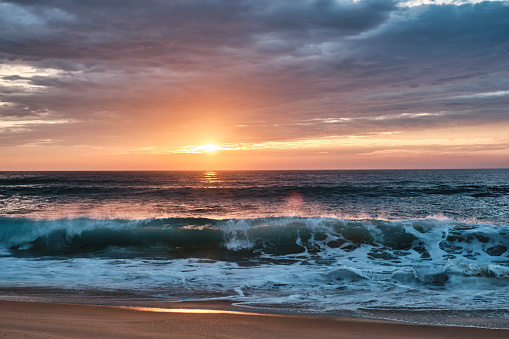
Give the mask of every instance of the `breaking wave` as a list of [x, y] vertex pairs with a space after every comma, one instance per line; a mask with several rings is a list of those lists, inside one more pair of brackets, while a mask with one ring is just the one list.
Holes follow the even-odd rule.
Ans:
[[443, 218], [431, 218], [393, 221], [368, 219], [354, 220], [324, 217], [280, 217], [245, 219], [174, 218], [133, 220], [84, 218], [51, 220], [0, 217], [0, 260], [3, 266], [1, 285], [9, 286], [22, 280], [26, 286], [46, 286], [66, 288], [129, 290], [169, 299], [175, 289], [186, 289], [185, 295], [219, 295], [248, 304], [295, 304], [322, 311], [353, 308], [385, 307], [389, 304], [395, 307], [417, 307], [486, 309], [507, 307], [505, 292], [509, 277], [509, 226], [480, 223], [469, 223]]
[[152, 255], [157, 248], [168, 257], [204, 257], [220, 259], [222, 255], [229, 255], [231, 259], [249, 257], [273, 257], [300, 254], [328, 257], [332, 255], [338, 257], [363, 253], [368, 261], [398, 262], [405, 258], [416, 263], [454, 259], [473, 261], [484, 260], [506, 262], [509, 255], [509, 226], [461, 222], [453, 220], [429, 218], [413, 220], [390, 221], [380, 220], [348, 220], [325, 217], [281, 217], [225, 220], [200, 218], [178, 218], [135, 220], [81, 218], [77, 219], [46, 220], [0, 217], [0, 246], [11, 251], [28, 255], [63, 255], [80, 256], [101, 253], [109, 249], [112, 256], [116, 252], [111, 249], [133, 249], [136, 255]]

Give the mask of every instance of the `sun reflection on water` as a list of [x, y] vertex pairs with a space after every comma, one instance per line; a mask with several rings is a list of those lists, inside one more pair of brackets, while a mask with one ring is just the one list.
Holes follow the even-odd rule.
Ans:
[[205, 171], [201, 179], [201, 182], [207, 184], [216, 184], [220, 182], [220, 180], [217, 172], [215, 171]]

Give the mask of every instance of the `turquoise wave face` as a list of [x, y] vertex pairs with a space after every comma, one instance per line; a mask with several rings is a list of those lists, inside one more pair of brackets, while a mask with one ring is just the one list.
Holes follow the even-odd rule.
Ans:
[[22, 218], [0, 217], [0, 246], [18, 255], [46, 256], [51, 255], [85, 256], [90, 255], [116, 256], [116, 249], [124, 256], [131, 250], [133, 256], [149, 257], [153, 256], [171, 258], [193, 257], [235, 260], [256, 260], [261, 257], [275, 259], [293, 254], [305, 254], [309, 256], [353, 255], [361, 248], [367, 257], [361, 259], [376, 262], [381, 260], [387, 263], [397, 263], [404, 259], [415, 262], [442, 261], [447, 259], [505, 261], [509, 253], [509, 227], [478, 223], [467, 223], [447, 219], [439, 220], [431, 218], [412, 220], [391, 221], [377, 220], [349, 220], [319, 217], [281, 217], [225, 220], [200, 218], [177, 218], [132, 220], [110, 219], [87, 219], [37, 220]]

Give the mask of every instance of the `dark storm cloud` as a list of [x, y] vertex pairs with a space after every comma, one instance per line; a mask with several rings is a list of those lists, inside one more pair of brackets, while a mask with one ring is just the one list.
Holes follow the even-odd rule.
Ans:
[[509, 50], [509, 6], [499, 2], [485, 2], [473, 5], [451, 6], [430, 6], [415, 13], [411, 9], [401, 12], [401, 17], [388, 23], [374, 36], [361, 42], [365, 55], [365, 59], [385, 66], [394, 65], [400, 66], [399, 70], [391, 69], [387, 74], [409, 81], [414, 81], [415, 85], [445, 85], [458, 83], [463, 84], [481, 79], [498, 72], [507, 72], [509, 68], [506, 61], [506, 56]]
[[274, 45], [284, 39], [289, 40], [288, 45], [312, 44], [368, 31], [386, 21], [394, 5], [391, 1], [374, 0], [356, 3], [342, 3], [332, 0], [296, 1], [292, 0], [280, 1], [190, 1], [144, 1], [142, 6], [139, 1], [100, 1], [56, 1], [34, 2], [17, 1], [5, 2], [1, 26], [3, 33], [1, 38], [0, 51], [7, 57], [34, 60], [53, 58], [64, 60], [139, 63], [151, 62], [181, 66], [186, 61], [196, 67], [196, 61], [205, 57], [204, 53], [215, 54], [221, 47], [236, 48], [251, 48], [255, 42], [266, 39]]
[[[1, 74], [0, 99], [10, 105], [0, 107], [0, 117], [27, 116], [80, 121], [86, 129], [100, 128], [103, 133], [117, 133], [118, 124], [128, 127], [164, 118], [179, 122], [196, 100], [206, 100], [213, 95], [217, 106], [225, 104], [236, 106], [236, 117], [231, 121], [224, 117], [224, 123], [244, 125], [248, 136], [262, 140], [349, 134], [463, 124], [507, 121], [508, 94], [494, 98], [474, 95], [509, 90], [509, 6], [502, 2], [457, 5], [434, 5], [422, 7], [402, 7], [393, 1], [376, 0], [355, 2], [330, 0], [158, 1], [55, 1], [0, 1], [0, 68], [22, 63], [37, 68], [58, 70], [58, 74]], [[403, 113], [431, 113], [426, 115], [401, 116]], [[115, 117], [118, 121], [116, 127], [106, 127]], [[271, 128], [255, 130], [259, 122]], [[330, 122], [338, 118], [351, 118], [338, 122]], [[12, 139], [21, 140], [18, 132]]]

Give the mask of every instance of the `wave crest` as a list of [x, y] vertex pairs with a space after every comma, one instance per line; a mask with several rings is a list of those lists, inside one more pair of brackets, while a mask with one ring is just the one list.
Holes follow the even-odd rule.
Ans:
[[445, 261], [453, 259], [474, 262], [478, 259], [488, 259], [492, 261], [507, 261], [509, 244], [509, 227], [486, 224], [466, 223], [448, 219], [439, 220], [432, 218], [394, 221], [378, 220], [353, 220], [323, 217], [281, 217], [225, 220], [200, 218], [179, 218], [134, 220], [110, 219], [86, 219], [36, 220], [30, 219], [1, 217], [0, 222], [0, 247], [21, 253], [36, 255], [78, 255], [102, 253], [107, 250], [112, 254], [114, 249], [132, 250], [135, 255], [149, 255], [155, 254], [169, 257], [206, 257], [223, 259], [228, 256], [231, 260], [248, 257], [267, 256], [277, 257], [300, 254], [317, 256], [324, 260], [331, 260], [349, 255], [361, 260], [395, 262], [403, 260], [424, 261]]

